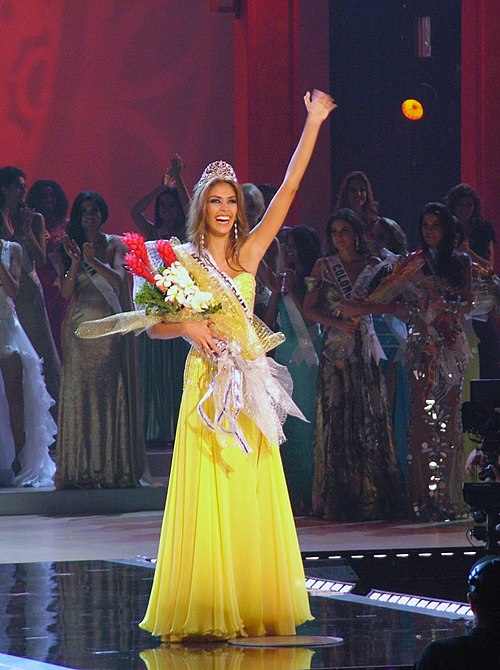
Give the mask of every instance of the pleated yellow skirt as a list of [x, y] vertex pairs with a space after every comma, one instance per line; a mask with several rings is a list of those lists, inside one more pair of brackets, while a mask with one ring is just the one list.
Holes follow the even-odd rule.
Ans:
[[184, 393], [180, 411], [167, 499], [151, 596], [145, 617], [140, 626], [167, 641], [178, 641], [186, 638], [227, 639], [241, 636], [294, 635], [296, 626], [312, 618], [309, 606], [301, 557], [278, 447], [269, 445], [255, 424], [240, 414], [239, 423], [254, 452], [247, 456], [235, 445], [221, 447], [214, 438], [214, 434], [200, 419], [196, 408], [209, 383], [209, 364], [193, 351], [187, 360]]

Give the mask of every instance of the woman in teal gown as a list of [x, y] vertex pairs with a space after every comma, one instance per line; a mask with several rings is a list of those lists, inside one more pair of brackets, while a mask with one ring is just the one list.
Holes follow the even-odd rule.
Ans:
[[306, 423], [292, 416], [288, 417], [284, 426], [286, 441], [280, 449], [294, 515], [310, 515], [314, 464], [314, 422], [316, 402], [316, 387], [321, 339], [320, 327], [306, 319], [301, 311], [306, 290], [305, 282], [315, 263], [321, 255], [321, 242], [316, 229], [305, 225], [299, 225], [289, 231], [286, 238], [284, 263], [287, 269], [281, 277], [270, 272], [272, 291], [265, 315], [265, 322], [272, 327], [277, 326], [286, 337], [286, 341], [276, 349], [274, 357], [277, 362], [287, 367], [293, 380], [293, 399], [310, 423]]
[[[140, 338], [140, 355], [143, 408], [144, 435], [147, 446], [163, 448], [173, 443], [174, 439], [182, 394], [184, 365], [190, 346], [181, 338], [170, 340], [151, 340], [145, 333]], [[131, 210], [132, 219], [146, 240], [167, 239], [175, 236], [182, 242], [185, 238], [185, 219], [184, 210], [189, 199], [182, 177], [183, 164], [179, 156], [175, 154], [170, 166], [157, 187], [140, 199]], [[154, 202], [154, 221], [148, 221], [143, 212]]]

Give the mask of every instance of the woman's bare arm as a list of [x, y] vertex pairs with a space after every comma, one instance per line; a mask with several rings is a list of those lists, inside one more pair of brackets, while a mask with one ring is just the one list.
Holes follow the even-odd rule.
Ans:
[[313, 152], [321, 125], [336, 107], [332, 98], [327, 94], [320, 91], [314, 90], [312, 95], [308, 92], [304, 98], [305, 104], [308, 112], [303, 131], [297, 146], [288, 166], [283, 182], [258, 225], [253, 229], [242, 246], [240, 253], [240, 260], [243, 267], [247, 268], [255, 274], [259, 264], [268, 248], [276, 236], [284, 221], [298, 189], [301, 180], [308, 165]]

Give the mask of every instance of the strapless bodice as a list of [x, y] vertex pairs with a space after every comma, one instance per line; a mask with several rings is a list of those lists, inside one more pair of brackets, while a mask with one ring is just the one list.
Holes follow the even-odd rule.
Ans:
[[245, 301], [252, 310], [254, 305], [256, 285], [255, 276], [247, 272], [242, 272], [232, 279], [238, 290]]

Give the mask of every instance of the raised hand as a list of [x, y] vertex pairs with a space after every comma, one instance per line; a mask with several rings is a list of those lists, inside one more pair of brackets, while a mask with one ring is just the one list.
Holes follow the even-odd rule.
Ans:
[[173, 179], [177, 180], [184, 171], [186, 166], [183, 164], [181, 156], [177, 153], [173, 155], [171, 160], [171, 164], [168, 172]]
[[328, 94], [314, 88], [312, 94], [308, 91], [304, 97], [304, 101], [308, 112], [308, 116], [322, 123], [337, 106], [332, 97]]
[[64, 249], [66, 253], [72, 260], [79, 261], [81, 257], [81, 251], [76, 241], [73, 239], [70, 240], [69, 235], [65, 234], [62, 240]]
[[90, 242], [84, 242], [82, 251], [83, 259], [88, 265], [92, 265], [95, 259], [95, 251], [94, 244]]
[[268, 287], [272, 293], [280, 293], [282, 284], [282, 279], [279, 274], [274, 272], [271, 267], [266, 264], [265, 269], [263, 273], [262, 278], [264, 282]]
[[19, 213], [22, 225], [22, 231], [23, 235], [27, 235], [29, 233], [31, 226], [33, 222], [35, 212], [27, 206], [23, 206], [19, 208]]

